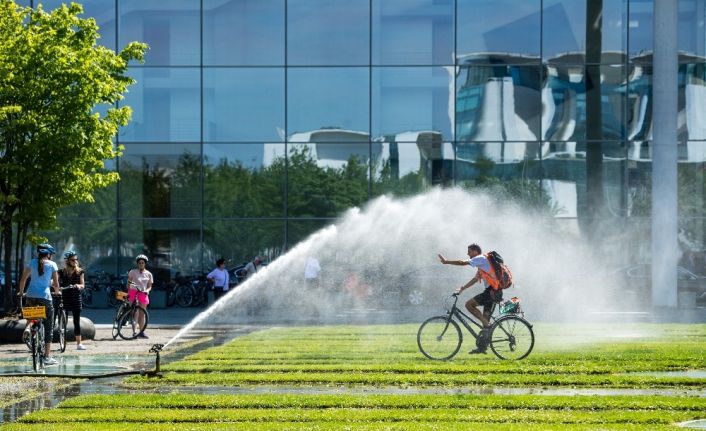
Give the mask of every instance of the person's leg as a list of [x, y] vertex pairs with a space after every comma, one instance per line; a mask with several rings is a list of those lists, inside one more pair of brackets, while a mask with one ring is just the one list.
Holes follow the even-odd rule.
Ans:
[[480, 321], [484, 328], [489, 326], [489, 322], [484, 315], [478, 308], [481, 304], [477, 298], [483, 294], [480, 294], [466, 302], [466, 307], [469, 312]]
[[[146, 311], [149, 303], [149, 299], [147, 294], [143, 292], [138, 292], [138, 301], [141, 307]], [[138, 313], [138, 325], [139, 329], [138, 333], [144, 336], [145, 322], [145, 313]]]
[[74, 330], [75, 339], [78, 347], [82, 345], [82, 341], [80, 323], [80, 315], [81, 311], [79, 310], [73, 310], [72, 312], [73, 316]]
[[46, 317], [44, 324], [45, 351], [45, 357], [49, 358], [51, 350], [51, 344], [53, 336], [54, 312], [54, 308], [53, 304], [51, 300], [45, 300], [44, 302]]

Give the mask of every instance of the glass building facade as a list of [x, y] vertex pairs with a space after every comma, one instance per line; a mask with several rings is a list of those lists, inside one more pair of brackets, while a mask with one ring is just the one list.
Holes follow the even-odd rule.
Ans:
[[[97, 194], [96, 202], [62, 210], [60, 231], [48, 234], [60, 247], [76, 247], [90, 266], [111, 272], [124, 270], [139, 251], [152, 255], [158, 266], [188, 271], [206, 269], [220, 255], [239, 263], [260, 254], [271, 260], [351, 207], [383, 194], [411, 195], [435, 186], [459, 186], [471, 189], [497, 184], [574, 230], [598, 220], [618, 228], [644, 225], [649, 236], [651, 180], [651, 111], [652, 1], [639, 0], [85, 0], [85, 15], [95, 18], [101, 29], [100, 43], [117, 51], [134, 39], [150, 45], [144, 64], [133, 64], [129, 73], [137, 80], [123, 101], [133, 109], [132, 121], [115, 139], [125, 152], [109, 166], [122, 174], [120, 183]], [[706, 120], [706, 0], [679, 0], [679, 134], [680, 245], [686, 250], [700, 251], [704, 248]], [[60, 1], [25, 1], [19, 3], [52, 10]], [[637, 250], [631, 260], [646, 260], [650, 250]]]

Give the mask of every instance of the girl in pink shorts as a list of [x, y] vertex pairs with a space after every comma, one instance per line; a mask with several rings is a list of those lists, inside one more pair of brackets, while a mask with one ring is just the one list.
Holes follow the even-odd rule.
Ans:
[[[151, 272], [146, 269], [146, 264], [148, 259], [143, 253], [136, 257], [137, 268], [131, 270], [128, 274], [128, 293], [130, 302], [133, 302], [136, 297], [139, 304], [146, 309], [149, 303], [149, 293], [152, 287], [153, 279]], [[137, 322], [139, 332], [136, 338], [149, 338], [144, 332], [145, 327], [144, 314], [138, 314]]]

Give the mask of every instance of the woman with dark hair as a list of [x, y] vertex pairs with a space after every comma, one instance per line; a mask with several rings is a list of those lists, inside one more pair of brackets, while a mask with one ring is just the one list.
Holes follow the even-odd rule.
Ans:
[[80, 316], [82, 308], [82, 292], [84, 288], [84, 272], [79, 264], [77, 253], [72, 250], [64, 253], [65, 267], [58, 271], [59, 282], [63, 293], [63, 301], [64, 311], [73, 313], [74, 333], [77, 345], [77, 350], [86, 350], [86, 348], [82, 343], [80, 323]]
[[51, 289], [53, 287], [56, 294], [61, 295], [57, 273], [58, 269], [56, 263], [51, 260], [52, 255], [56, 253], [54, 249], [50, 244], [39, 244], [37, 247], [37, 258], [31, 259], [28, 265], [24, 270], [21, 276], [18, 287], [18, 295], [22, 297], [28, 277], [31, 278], [27, 291], [27, 300], [26, 305], [31, 306], [44, 306], [46, 314], [44, 325], [45, 349], [44, 365], [54, 365], [58, 363], [56, 359], [50, 356], [54, 317], [52, 296]]
[[221, 258], [216, 261], [216, 268], [207, 275], [207, 279], [213, 284], [214, 294], [214, 300], [216, 301], [226, 293], [229, 289], [229, 273], [225, 268], [225, 264], [226, 260], [223, 258]]

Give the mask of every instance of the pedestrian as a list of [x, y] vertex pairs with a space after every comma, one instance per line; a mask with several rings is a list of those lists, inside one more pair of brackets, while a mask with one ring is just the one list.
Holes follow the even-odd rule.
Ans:
[[257, 272], [260, 268], [262, 260], [261, 260], [260, 256], [255, 256], [255, 257], [252, 261], [248, 263], [243, 271], [245, 273], [244, 275], [246, 281], [248, 279]]
[[321, 267], [319, 261], [314, 256], [309, 256], [306, 261], [304, 273], [305, 283], [308, 288], [318, 288], [320, 284], [320, 279]]
[[62, 289], [63, 303], [63, 307], [66, 312], [71, 312], [73, 316], [74, 332], [75, 338], [77, 345], [76, 350], [86, 350], [86, 348], [82, 343], [80, 320], [80, 316], [82, 309], [82, 293], [85, 287], [84, 278], [84, 272], [79, 263], [77, 253], [72, 250], [64, 253], [65, 267], [58, 271], [59, 284]]
[[45, 356], [43, 361], [45, 366], [58, 364], [56, 359], [50, 356], [53, 333], [53, 327], [54, 319], [52, 295], [51, 291], [53, 287], [54, 294], [61, 295], [58, 277], [58, 267], [51, 259], [55, 253], [55, 249], [49, 244], [44, 243], [37, 246], [37, 257], [30, 260], [29, 264], [25, 268], [21, 276], [18, 287], [18, 296], [22, 296], [28, 278], [31, 278], [26, 293], [27, 299], [26, 306], [44, 306], [46, 315], [44, 322]]
[[[138, 304], [146, 310], [149, 303], [149, 292], [151, 291], [154, 280], [152, 273], [145, 268], [148, 261], [147, 255], [139, 254], [135, 259], [137, 266], [128, 273], [128, 287], [129, 300], [131, 303], [137, 298]], [[138, 328], [135, 330], [137, 333], [136, 337], [145, 339], [150, 338], [144, 333], [145, 325], [145, 314], [139, 312], [137, 322]]]
[[216, 262], [216, 268], [211, 271], [207, 276], [207, 278], [213, 285], [214, 297], [215, 302], [226, 293], [229, 289], [229, 274], [225, 267], [226, 259], [220, 257]]

